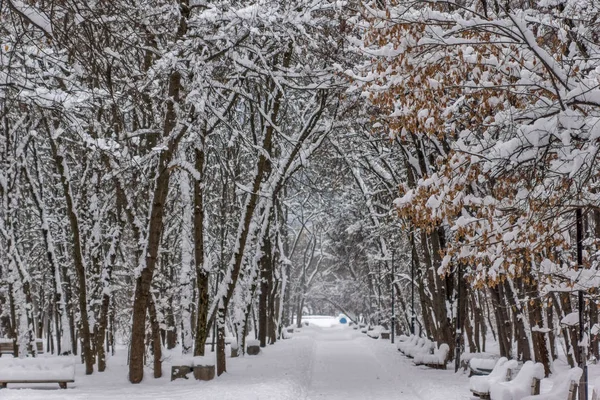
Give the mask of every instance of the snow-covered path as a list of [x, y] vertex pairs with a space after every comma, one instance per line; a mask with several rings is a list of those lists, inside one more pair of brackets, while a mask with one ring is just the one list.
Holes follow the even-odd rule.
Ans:
[[394, 373], [390, 371], [386, 365], [378, 360], [369, 343], [363, 336], [357, 336], [354, 331], [346, 329], [332, 329], [315, 335], [315, 346], [312, 363], [312, 373], [308, 393], [308, 400], [383, 399], [401, 398], [407, 400], [420, 399], [405, 381], [398, 380]]
[[290, 340], [279, 341], [276, 345], [267, 347], [260, 355], [228, 359], [228, 373], [210, 382], [197, 382], [191, 379], [170, 382], [170, 362], [166, 359], [163, 366], [164, 378], [152, 379], [152, 371], [148, 370], [144, 382], [139, 385], [130, 385], [127, 380], [126, 352], [109, 360], [107, 372], [84, 376], [82, 366], [78, 366], [75, 383], [66, 390], [59, 390], [57, 385], [9, 385], [9, 389], [0, 389], [0, 398], [8, 400], [161, 400], [174, 399], [197, 400], [442, 400], [471, 400], [467, 376], [463, 374], [414, 366], [410, 360], [402, 356], [388, 340], [375, 340], [347, 327], [320, 328], [311, 326], [303, 328]]

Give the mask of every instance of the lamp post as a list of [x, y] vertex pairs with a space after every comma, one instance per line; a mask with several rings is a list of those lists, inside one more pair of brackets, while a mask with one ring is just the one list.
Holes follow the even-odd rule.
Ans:
[[395, 323], [396, 319], [395, 310], [395, 265], [394, 261], [395, 251], [394, 247], [392, 251], [391, 268], [392, 273], [391, 288], [391, 314], [392, 312], [391, 321], [391, 343], [394, 344], [395, 340]]
[[378, 306], [377, 317], [377, 325], [381, 325], [381, 262], [378, 262], [377, 284], [378, 296], [378, 301], [377, 308]]
[[[586, 346], [584, 342], [584, 296], [582, 288], [578, 292], [579, 331], [579, 343], [580, 347], [579, 360], [579, 366], [583, 371], [579, 388], [584, 389], [579, 391], [579, 400], [588, 400], [587, 374], [586, 354]], [[577, 258], [578, 268], [583, 268], [582, 244], [583, 240], [583, 235], [582, 212], [581, 208], [576, 208], [576, 228], [577, 250]]]
[[415, 284], [414, 277], [414, 257], [411, 256], [411, 334], [415, 335], [415, 318], [414, 299], [414, 288]]
[[460, 311], [461, 307], [461, 265], [459, 262], [457, 270], [458, 271], [457, 290], [457, 302], [456, 325], [455, 327], [456, 331], [456, 337], [455, 360], [455, 373], [459, 371], [460, 365], [460, 348], [462, 333], [462, 328]]

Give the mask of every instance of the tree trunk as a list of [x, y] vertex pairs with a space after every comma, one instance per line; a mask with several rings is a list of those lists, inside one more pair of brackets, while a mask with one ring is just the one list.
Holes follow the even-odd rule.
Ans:
[[226, 312], [224, 308], [220, 308], [217, 317], [217, 353], [216, 358], [217, 368], [217, 376], [219, 376], [226, 372], [226, 365], [225, 342], [225, 332]]
[[93, 374], [94, 358], [91, 346], [91, 336], [87, 306], [87, 295], [86, 270], [83, 258], [83, 250], [79, 222], [73, 198], [67, 163], [62, 151], [52, 137], [53, 135], [48, 128], [49, 138], [56, 166], [59, 173], [67, 208], [67, 213], [70, 225], [72, 237], [72, 253], [78, 285], [78, 300], [80, 320], [82, 353], [86, 367], [86, 374]]
[[496, 321], [498, 334], [497, 337], [499, 343], [500, 355], [503, 357], [512, 358], [512, 335], [510, 319], [507, 311], [506, 304], [504, 301], [504, 291], [501, 283], [500, 283], [494, 287], [489, 288], [489, 290]]
[[[202, 181], [196, 179], [194, 182], [194, 244], [195, 266], [198, 301], [196, 315], [196, 328], [194, 350], [194, 356], [204, 356], [206, 340], [209, 333], [208, 327], [209, 299], [209, 277], [207, 272], [204, 268], [204, 207]], [[195, 166], [197, 171], [204, 177], [204, 164], [205, 156], [204, 149], [205, 143], [203, 134], [201, 147], [195, 147]]]
[[149, 316], [152, 335], [152, 344], [153, 362], [154, 378], [158, 378], [162, 377], [162, 344], [160, 331], [161, 331], [155, 304], [152, 293], [148, 297], [148, 310]]
[[529, 298], [529, 311], [528, 313], [534, 352], [536, 362], [541, 362], [544, 366], [546, 378], [551, 372], [551, 362], [546, 334], [544, 330], [548, 328], [547, 324], [544, 323], [542, 302], [539, 296], [539, 293], [537, 285], [532, 279], [525, 282], [526, 292]]
[[270, 284], [272, 280], [271, 249], [269, 234], [270, 229], [268, 227], [262, 240], [263, 242], [261, 250], [262, 256], [259, 261], [260, 275], [259, 315], [259, 335], [260, 347], [265, 347], [267, 342], [268, 318], [269, 318], [268, 309], [269, 296], [271, 289]]

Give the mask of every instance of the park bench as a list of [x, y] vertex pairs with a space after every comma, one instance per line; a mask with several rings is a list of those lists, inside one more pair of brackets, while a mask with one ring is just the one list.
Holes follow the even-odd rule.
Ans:
[[74, 383], [75, 370], [74, 359], [70, 357], [37, 357], [35, 358], [26, 358], [22, 359], [16, 358], [5, 358], [0, 361], [0, 388], [6, 388], [9, 383], [27, 384], [52, 383], [57, 383], [61, 389], [66, 389], [68, 383]]
[[[4, 354], [14, 354], [14, 343], [12, 339], [0, 339], [0, 357]], [[43, 343], [42, 339], [36, 339], [36, 346], [37, 354], [43, 354], [44, 352]], [[18, 343], [17, 346], [18, 348]]]
[[413, 346], [417, 344], [419, 337], [415, 335], [412, 335], [407, 339], [397, 343], [397, 350], [404, 354], [408, 348]]
[[530, 395], [538, 395], [540, 392], [540, 381], [545, 377], [544, 366], [540, 363], [535, 363], [531, 361], [527, 361], [512, 381], [502, 382], [497, 382], [491, 385], [490, 390], [490, 396], [491, 400], [520, 400]]
[[493, 359], [486, 359], [472, 358], [468, 364], [469, 373], [469, 377], [474, 376], [482, 376], [489, 375], [492, 371], [496, 364], [497, 360]]
[[[470, 376], [477, 375], [487, 375], [490, 373], [499, 357], [496, 353], [476, 352], [467, 352], [461, 354], [460, 361], [460, 366], [464, 372], [470, 370]], [[475, 362], [476, 365], [474, 370], [470, 364], [473, 359], [482, 360], [487, 360], [489, 361]]]
[[438, 369], [446, 369], [446, 361], [450, 350], [448, 344], [443, 343], [439, 345], [439, 347], [434, 350], [433, 354], [422, 353], [415, 355], [413, 362], [417, 365], [424, 365], [431, 368]]
[[496, 363], [489, 375], [481, 376], [477, 375], [470, 378], [469, 383], [471, 392], [477, 397], [484, 399], [490, 399], [490, 389], [491, 385], [500, 382], [510, 381], [512, 374], [512, 370], [516, 368], [518, 364], [516, 360], [509, 360], [505, 357], [501, 357]]
[[576, 400], [578, 384], [583, 372], [581, 368], [575, 367], [557, 376], [550, 391], [539, 395], [527, 396], [521, 400]]
[[409, 340], [410, 338], [410, 337], [403, 334], [400, 334], [397, 338], [398, 341], [401, 342], [405, 342]]
[[381, 332], [385, 330], [383, 326], [377, 325], [379, 326], [371, 327], [372, 328], [367, 331], [367, 336], [368, 336], [374, 339], [379, 339]]
[[404, 353], [408, 358], [414, 358], [422, 354], [432, 354], [435, 348], [435, 346], [433, 342], [426, 338], [420, 338], [416, 346], [408, 347]]

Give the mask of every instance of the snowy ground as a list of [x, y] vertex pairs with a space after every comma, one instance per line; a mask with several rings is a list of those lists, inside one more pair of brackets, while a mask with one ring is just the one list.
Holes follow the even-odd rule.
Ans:
[[[11, 385], [6, 389], [0, 390], [0, 400], [120, 400], [172, 399], [199, 400], [452, 400], [472, 400], [477, 398], [471, 396], [467, 375], [461, 371], [456, 374], [451, 370], [435, 370], [422, 366], [416, 367], [411, 360], [401, 355], [388, 340], [374, 340], [356, 330], [322, 319], [310, 321], [311, 325], [296, 332], [291, 340], [279, 341], [276, 345], [265, 348], [260, 355], [228, 359], [228, 373], [210, 382], [199, 382], [192, 379], [170, 382], [170, 362], [166, 361], [163, 366], [164, 378], [153, 379], [151, 370], [146, 371], [146, 379], [141, 385], [131, 385], [127, 380], [126, 352], [122, 351], [118, 356], [110, 359], [107, 372], [84, 376], [83, 365], [77, 365], [76, 382], [66, 390], [60, 390], [57, 384]], [[600, 369], [593, 365], [590, 369], [590, 382], [596, 383]], [[564, 362], [558, 361], [553, 365], [559, 371], [568, 368]], [[545, 379], [542, 383], [542, 393], [548, 388], [549, 381]]]
[[466, 375], [414, 366], [409, 359], [402, 356], [389, 341], [372, 339], [348, 327], [339, 325], [328, 328], [316, 326], [305, 327], [292, 338], [267, 347], [259, 356], [247, 356], [228, 360], [228, 373], [210, 382], [203, 382], [178, 380], [170, 382], [170, 363], [163, 364], [165, 377], [158, 380], [151, 378], [152, 373], [148, 370], [146, 380], [138, 386], [127, 383], [125, 359], [118, 357], [111, 358], [107, 372], [84, 376], [82, 367], [78, 366], [76, 381], [66, 390], [60, 390], [55, 384], [25, 385], [9, 385], [9, 389], [1, 390], [0, 398], [8, 400], [18, 399], [37, 400], [79, 399], [114, 400], [120, 399], [135, 400], [149, 399], [282, 400], [338, 400], [396, 399], [405, 400], [467, 400], [471, 399]]

